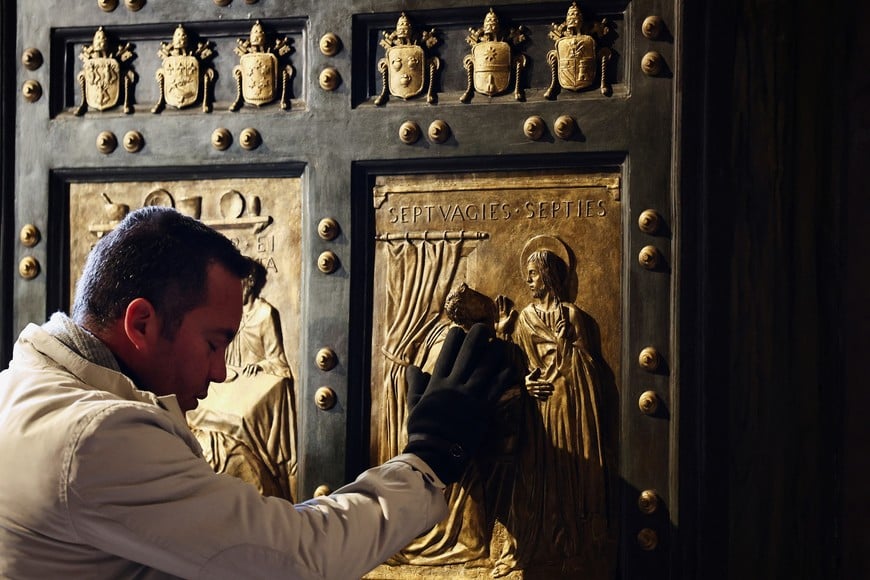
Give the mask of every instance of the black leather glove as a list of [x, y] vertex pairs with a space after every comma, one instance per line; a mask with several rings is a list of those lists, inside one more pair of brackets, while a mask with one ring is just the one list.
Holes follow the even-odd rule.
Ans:
[[493, 329], [483, 324], [475, 324], [467, 334], [459, 327], [452, 328], [448, 333], [431, 375], [412, 365], [407, 367], [409, 415], [407, 429], [409, 442], [404, 451], [415, 454], [425, 461], [445, 484], [458, 480], [486, 429], [500, 395], [510, 386], [521, 380], [521, 376], [509, 360], [507, 344], [495, 338]]

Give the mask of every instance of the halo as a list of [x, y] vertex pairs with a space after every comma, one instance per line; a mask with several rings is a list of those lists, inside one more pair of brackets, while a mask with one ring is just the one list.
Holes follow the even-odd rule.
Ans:
[[538, 235], [530, 239], [525, 245], [521, 253], [521, 262], [520, 264], [521, 272], [525, 273], [525, 269], [529, 258], [533, 252], [541, 250], [547, 250], [553, 253], [563, 260], [568, 272], [570, 272], [573, 266], [570, 253], [565, 243], [553, 236], [547, 235]]

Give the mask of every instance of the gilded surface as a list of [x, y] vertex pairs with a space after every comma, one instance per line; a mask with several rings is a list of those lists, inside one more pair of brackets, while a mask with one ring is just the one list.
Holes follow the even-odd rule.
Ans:
[[[242, 101], [257, 106], [261, 106], [272, 102], [280, 93], [280, 105], [282, 109], [289, 109], [289, 82], [294, 73], [293, 67], [288, 64], [281, 67], [280, 60], [293, 51], [287, 37], [276, 39], [271, 44], [267, 43], [266, 31], [258, 20], [252, 27], [249, 39], [238, 39], [235, 51], [240, 57], [239, 65], [232, 70], [236, 82], [237, 96], [234, 102], [230, 105], [229, 111], [239, 110]], [[279, 88], [279, 69], [281, 84]]]
[[132, 113], [130, 90], [137, 77], [129, 68], [129, 64], [135, 56], [130, 43], [115, 47], [111, 45], [104, 28], [100, 27], [96, 32], [92, 44], [84, 46], [81, 51], [82, 69], [77, 78], [83, 101], [74, 113], [81, 116], [89, 107], [98, 111], [104, 111], [117, 106], [123, 95], [124, 113]]
[[405, 443], [405, 366], [413, 363], [427, 370], [436, 357], [447, 328], [481, 321], [495, 325], [500, 335], [515, 345], [517, 364], [524, 365], [527, 379], [504, 396], [483, 448], [458, 482], [447, 488], [450, 516], [370, 574], [368, 578], [488, 578], [492, 577], [611, 578], [615, 569], [616, 519], [612, 499], [616, 461], [615, 426], [618, 415], [616, 378], [620, 373], [622, 213], [618, 173], [386, 176], [379, 178], [372, 194], [377, 232], [373, 308], [371, 462], [378, 463], [400, 451]]
[[380, 44], [385, 50], [385, 57], [378, 62], [378, 68], [382, 78], [382, 92], [373, 102], [378, 106], [385, 104], [387, 99], [387, 93], [403, 99], [408, 99], [419, 95], [428, 84], [427, 102], [434, 103], [435, 99], [434, 87], [436, 71], [440, 68], [440, 58], [432, 56], [427, 53], [439, 42], [434, 29], [418, 33], [414, 30], [408, 17], [403, 12], [397, 21], [396, 30], [389, 32], [384, 32]]
[[171, 43], [162, 42], [158, 54], [162, 60], [162, 65], [156, 73], [160, 98], [151, 111], [158, 114], [167, 104], [179, 109], [195, 104], [200, 98], [200, 85], [203, 89], [202, 106], [203, 112], [211, 112], [211, 84], [215, 77], [215, 71], [204, 63], [215, 55], [208, 41], [197, 42], [192, 48], [186, 29], [179, 24], [173, 34]]
[[500, 95], [508, 89], [513, 75], [514, 81], [514, 95], [517, 100], [524, 100], [524, 92], [521, 87], [521, 74], [526, 65], [526, 56], [517, 50], [527, 39], [524, 27], [512, 28], [507, 32], [503, 33], [497, 14], [492, 9], [486, 14], [482, 28], [470, 28], [466, 41], [471, 47], [471, 53], [464, 58], [463, 65], [467, 72], [468, 82], [466, 90], [460, 98], [460, 102], [468, 102], [471, 98], [473, 90], [488, 96]]
[[301, 191], [299, 178], [269, 179], [219, 179], [204, 181], [164, 181], [117, 183], [74, 183], [70, 185], [69, 228], [70, 303], [87, 253], [100, 236], [111, 230], [128, 211], [147, 205], [169, 205], [208, 224], [230, 238], [244, 254], [261, 266], [246, 283], [244, 310], [239, 332], [227, 351], [228, 379], [224, 383], [211, 385], [208, 397], [187, 418], [204, 449], [205, 455], [215, 469], [250, 481], [264, 494], [296, 499], [296, 384], [299, 355], [299, 338], [301, 266]]
[[595, 81], [600, 61], [600, 86], [602, 94], [609, 94], [606, 76], [607, 66], [610, 56], [609, 48], [598, 48], [595, 37], [604, 38], [610, 31], [609, 24], [605, 21], [595, 24], [587, 30], [580, 10], [575, 1], [569, 8], [564, 22], [559, 24], [553, 23], [548, 37], [555, 42], [555, 48], [547, 53], [547, 61], [551, 69], [551, 84], [543, 95], [547, 98], [554, 98], [557, 86], [572, 91], [578, 91], [592, 86]]

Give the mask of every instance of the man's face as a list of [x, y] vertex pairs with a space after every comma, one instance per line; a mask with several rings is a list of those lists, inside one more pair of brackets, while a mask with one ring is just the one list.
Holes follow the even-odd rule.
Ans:
[[209, 267], [207, 275], [207, 297], [204, 303], [185, 314], [175, 335], [170, 339], [161, 336], [153, 351], [152, 364], [147, 375], [140, 377], [148, 389], [158, 395], [175, 394], [182, 411], [194, 409], [198, 404], [198, 400], [205, 397], [210, 383], [224, 381], [226, 376], [225, 351], [239, 327], [242, 309], [242, 281], [220, 265], [214, 264]]
[[527, 278], [526, 282], [529, 287], [534, 298], [539, 299], [546, 296], [547, 290], [546, 286], [540, 271], [537, 265], [530, 261], [527, 266]]

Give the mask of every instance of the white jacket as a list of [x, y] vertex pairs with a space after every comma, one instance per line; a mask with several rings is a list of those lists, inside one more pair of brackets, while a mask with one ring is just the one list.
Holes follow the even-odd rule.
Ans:
[[137, 389], [126, 376], [83, 359], [37, 325], [29, 325], [19, 337], [9, 369], [0, 374], [0, 577], [17, 579], [78, 577], [97, 578], [323, 578], [347, 580], [360, 577], [447, 515], [442, 485], [427, 465], [414, 455], [403, 455], [367, 472], [332, 495], [295, 505], [280, 499], [261, 497], [252, 486], [229, 476], [216, 475], [202, 458], [199, 445], [190, 432], [174, 397], [159, 397]]

